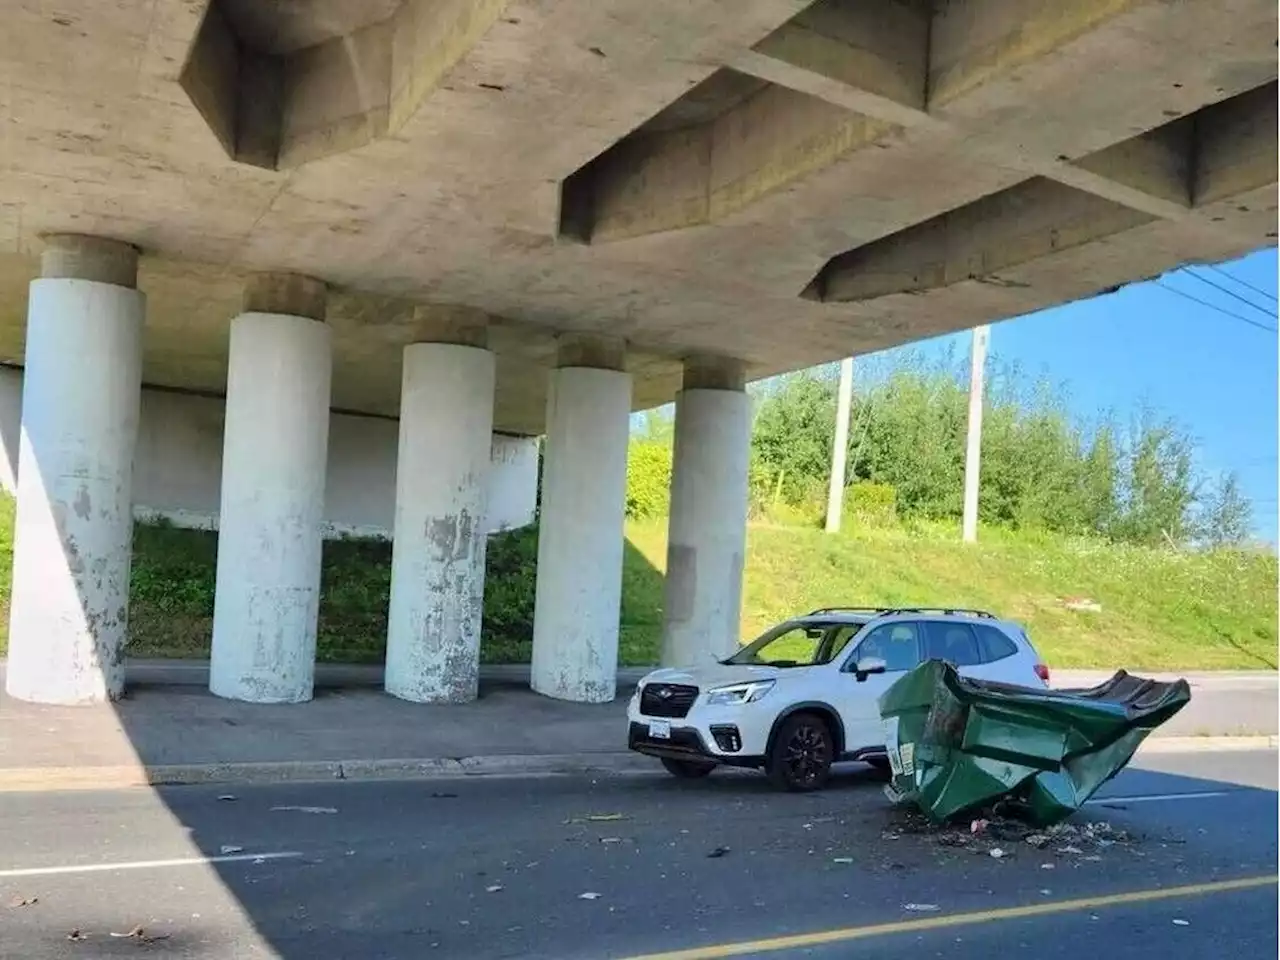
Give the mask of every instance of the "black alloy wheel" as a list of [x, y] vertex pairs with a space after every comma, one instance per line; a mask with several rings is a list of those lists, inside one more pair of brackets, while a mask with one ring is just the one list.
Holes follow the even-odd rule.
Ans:
[[768, 773], [776, 785], [789, 791], [806, 792], [819, 789], [827, 783], [834, 758], [834, 742], [828, 725], [817, 715], [802, 713], [788, 718], [779, 730], [770, 752]]

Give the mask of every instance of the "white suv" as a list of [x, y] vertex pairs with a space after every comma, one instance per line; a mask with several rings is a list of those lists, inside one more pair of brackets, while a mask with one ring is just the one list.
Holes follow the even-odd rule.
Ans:
[[640, 682], [628, 708], [630, 749], [659, 758], [669, 772], [684, 779], [705, 776], [718, 764], [763, 769], [778, 786], [793, 790], [813, 790], [825, 785], [833, 761], [858, 760], [888, 768], [877, 698], [894, 682], [924, 659], [944, 659], [956, 665], [962, 675], [1028, 687], [1048, 687], [1049, 674], [1022, 627], [983, 611], [954, 609], [824, 608], [774, 627], [724, 661], [688, 668], [663, 668], [650, 673]]

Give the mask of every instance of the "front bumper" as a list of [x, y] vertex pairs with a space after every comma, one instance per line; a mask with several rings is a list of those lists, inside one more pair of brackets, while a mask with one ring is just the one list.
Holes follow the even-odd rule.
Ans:
[[764, 765], [763, 755], [747, 755], [711, 750], [698, 728], [677, 726], [678, 721], [673, 721], [669, 739], [654, 738], [649, 735], [648, 719], [629, 721], [628, 747], [632, 750], [653, 757], [705, 763], [709, 762], [730, 766], [758, 768]]

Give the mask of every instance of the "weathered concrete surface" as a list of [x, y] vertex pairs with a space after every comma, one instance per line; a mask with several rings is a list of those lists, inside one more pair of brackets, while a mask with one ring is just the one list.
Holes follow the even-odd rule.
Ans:
[[493, 353], [481, 347], [444, 343], [418, 343], [406, 347], [404, 360], [385, 680], [386, 692], [410, 701], [460, 703], [476, 698], [485, 570], [487, 497], [486, 480], [489, 469], [495, 370]]
[[[627, 339], [635, 408], [671, 400], [680, 386], [680, 360], [695, 352], [729, 353], [745, 361], [749, 378], [1007, 317], [1091, 294], [1195, 260], [1222, 259], [1276, 242], [1276, 8], [1263, 0], [1118, 0], [897, 2], [656, 0], [544, 0], [282, 4], [220, 0], [209, 21], [203, 0], [104, 0], [51, 7], [24, 0], [9, 9], [0, 45], [0, 105], [12, 122], [0, 129], [0, 360], [22, 362], [26, 289], [43, 232], [71, 230], [131, 241], [144, 251], [138, 279], [151, 304], [144, 341], [144, 381], [221, 393], [225, 386], [228, 319], [239, 311], [244, 276], [253, 271], [295, 271], [329, 283], [336, 407], [395, 415], [402, 346], [418, 338], [415, 310], [485, 310], [497, 359], [496, 428], [535, 435], [545, 427], [545, 390], [558, 332], [604, 332]], [[226, 36], [197, 42], [202, 22], [215, 21]]]
[[312, 692], [319, 597], [331, 367], [330, 330], [321, 320], [279, 314], [245, 313], [232, 323], [224, 444], [210, 686], [218, 696], [258, 703], [302, 702], [311, 699]]
[[670, 514], [663, 614], [662, 665], [689, 666], [729, 656], [740, 643], [741, 601], [746, 538], [751, 401], [743, 390], [685, 388], [677, 397]]
[[631, 389], [630, 375], [622, 371], [571, 366], [553, 371], [547, 417], [548, 426], [543, 471], [531, 675], [531, 688], [550, 697], [592, 703], [613, 701], [615, 693], [624, 536], [628, 426]]
[[6, 687], [12, 696], [39, 703], [64, 704], [100, 702], [118, 697], [124, 690], [123, 650], [127, 632], [133, 517], [131, 499], [134, 450], [138, 431], [145, 296], [132, 287], [110, 281], [129, 281], [137, 254], [123, 244], [86, 243], [70, 238], [52, 245], [44, 265], [52, 275], [32, 282], [27, 340], [27, 375], [24, 382], [14, 538], [14, 565], [9, 617], [9, 668]]

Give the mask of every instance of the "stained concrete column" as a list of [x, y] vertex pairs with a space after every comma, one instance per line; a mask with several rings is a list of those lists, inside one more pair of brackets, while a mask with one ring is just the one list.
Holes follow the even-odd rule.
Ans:
[[132, 463], [138, 427], [145, 296], [136, 289], [138, 252], [127, 244], [90, 237], [50, 236], [41, 260], [41, 277], [30, 284], [23, 386], [6, 690], [14, 698], [47, 704], [82, 704], [115, 699], [123, 692], [132, 536]]
[[739, 362], [712, 358], [686, 360], [683, 389], [677, 397], [661, 662], [665, 666], [689, 666], [730, 655], [738, 645], [747, 512], [750, 427], [750, 402], [744, 390], [743, 368]]
[[615, 696], [623, 550], [628, 436], [632, 378], [624, 370], [624, 351], [621, 342], [575, 339], [562, 342], [558, 368], [550, 374], [543, 473], [531, 680], [532, 690], [554, 698], [583, 702], [608, 702]]
[[303, 276], [257, 275], [247, 284], [244, 310], [231, 324], [223, 453], [214, 623], [209, 688], [217, 696], [257, 703], [302, 702], [312, 697], [318, 609], [331, 379], [331, 335], [324, 319], [326, 292], [323, 283]]
[[490, 470], [495, 379], [495, 357], [486, 347], [485, 327], [456, 325], [437, 335], [450, 342], [419, 342], [404, 349], [385, 684], [386, 692], [402, 699], [427, 703], [467, 702], [477, 697], [485, 563], [488, 475]]

